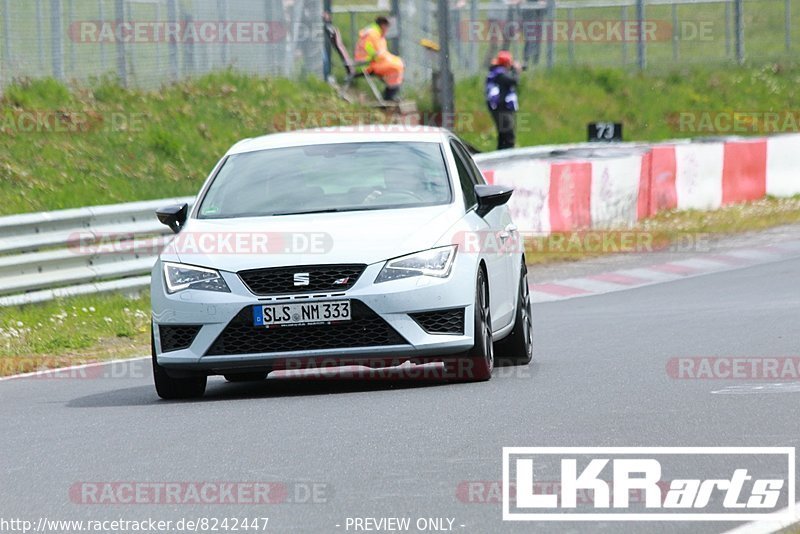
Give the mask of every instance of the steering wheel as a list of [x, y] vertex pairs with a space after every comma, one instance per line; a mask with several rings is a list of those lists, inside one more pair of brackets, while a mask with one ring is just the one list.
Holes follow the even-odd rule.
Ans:
[[384, 201], [388, 197], [392, 197], [397, 196], [410, 198], [419, 202], [424, 202], [424, 199], [415, 193], [405, 190], [391, 190], [383, 192], [379, 191], [374, 192], [366, 197], [364, 201], [365, 204], [374, 204], [380, 201]]

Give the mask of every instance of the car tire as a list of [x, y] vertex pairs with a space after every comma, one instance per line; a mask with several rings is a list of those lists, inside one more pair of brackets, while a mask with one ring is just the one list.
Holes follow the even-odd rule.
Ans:
[[252, 372], [248, 373], [226, 374], [224, 376], [225, 380], [231, 383], [235, 383], [252, 382], [262, 381], [266, 379], [269, 373], [263, 372]]
[[527, 267], [523, 259], [522, 265], [517, 309], [515, 315], [515, 324], [511, 333], [505, 338], [497, 342], [495, 349], [496, 357], [498, 365], [515, 366], [527, 365], [531, 363], [533, 355], [532, 328], [533, 328], [531, 310], [530, 293], [527, 278]]
[[188, 399], [199, 398], [204, 395], [207, 384], [207, 376], [203, 375], [184, 378], [173, 378], [167, 373], [166, 369], [158, 364], [155, 349], [154, 334], [151, 327], [151, 350], [155, 388], [160, 398], [167, 400]]
[[480, 268], [478, 272], [476, 287], [476, 298], [474, 320], [474, 345], [467, 353], [457, 358], [445, 361], [445, 377], [456, 382], [470, 382], [487, 381], [491, 379], [494, 363], [493, 337], [491, 327], [491, 317], [488, 284], [484, 270]]

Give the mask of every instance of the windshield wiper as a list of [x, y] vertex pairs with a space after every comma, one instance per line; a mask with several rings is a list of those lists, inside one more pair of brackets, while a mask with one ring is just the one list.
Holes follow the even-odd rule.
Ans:
[[273, 216], [279, 216], [300, 215], [313, 214], [336, 213], [356, 211], [364, 211], [369, 210], [374, 208], [362, 207], [355, 207], [351, 208], [333, 208], [313, 210], [306, 211], [288, 212], [282, 212], [270, 214]]

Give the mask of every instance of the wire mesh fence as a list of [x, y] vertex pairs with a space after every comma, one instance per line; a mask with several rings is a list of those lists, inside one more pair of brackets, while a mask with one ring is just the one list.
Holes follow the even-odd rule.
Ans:
[[[129, 86], [152, 88], [161, 84], [228, 68], [259, 75], [295, 78], [324, 73], [326, 39], [322, 21], [324, 0], [0, 0], [0, 87], [18, 78], [52, 77], [66, 81], [112, 76]], [[448, 13], [450, 62], [456, 77], [481, 74], [497, 49], [508, 48], [531, 69], [570, 65], [596, 65], [650, 69], [700, 63], [757, 62], [794, 58], [800, 37], [800, 0], [507, 0], [487, 3], [476, 0], [450, 0]], [[439, 42], [436, 1], [432, 0], [350, 0], [354, 5], [333, 1], [333, 20], [352, 52], [359, 31], [379, 14], [390, 14], [395, 23], [389, 35], [391, 45], [405, 60], [410, 85], [429, 82], [438, 65], [437, 53], [423, 42]]]
[[322, 70], [321, 35], [312, 35], [314, 28], [320, 29], [322, 6], [318, 0], [295, 0], [291, 2], [256, 0], [0, 0], [0, 83], [4, 84], [16, 78], [34, 78], [48, 76], [63, 80], [80, 80], [111, 75], [127, 85], [149, 87], [226, 68], [262, 75], [294, 77]]

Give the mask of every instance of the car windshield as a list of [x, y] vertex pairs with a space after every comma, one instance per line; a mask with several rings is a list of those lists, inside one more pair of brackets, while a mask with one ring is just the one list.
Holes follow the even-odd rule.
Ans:
[[442, 151], [438, 143], [408, 142], [364, 142], [331, 144], [272, 149], [232, 155], [224, 162], [203, 199], [199, 211], [199, 219], [290, 215], [294, 214], [420, 207], [450, 203], [452, 196]]

